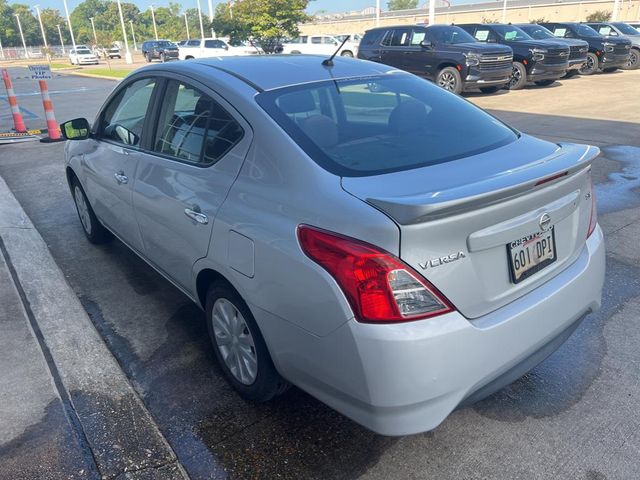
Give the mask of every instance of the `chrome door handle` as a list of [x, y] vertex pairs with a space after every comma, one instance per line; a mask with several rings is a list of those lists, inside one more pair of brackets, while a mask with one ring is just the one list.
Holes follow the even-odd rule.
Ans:
[[128, 182], [128, 178], [124, 173], [123, 171], [120, 171], [116, 173], [115, 172], [114, 176], [118, 183], [121, 184], [127, 184]]
[[199, 223], [204, 225], [208, 223], [208, 216], [205, 214], [203, 214], [198, 206], [194, 206], [193, 208], [186, 208], [184, 211], [185, 215]]

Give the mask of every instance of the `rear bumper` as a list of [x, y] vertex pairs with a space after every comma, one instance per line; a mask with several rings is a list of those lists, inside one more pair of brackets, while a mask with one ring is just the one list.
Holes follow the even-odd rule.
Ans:
[[369, 325], [351, 320], [325, 337], [317, 337], [263, 311], [252, 308], [261, 327], [277, 368], [287, 379], [360, 424], [383, 435], [405, 435], [427, 431], [436, 427], [461, 403], [471, 402], [514, 380], [541, 361], [564, 341], [586, 314], [599, 308], [605, 269], [603, 234], [599, 226], [588, 240], [578, 259], [558, 275], [530, 293], [485, 316], [469, 321], [457, 312], [426, 320], [396, 325]]

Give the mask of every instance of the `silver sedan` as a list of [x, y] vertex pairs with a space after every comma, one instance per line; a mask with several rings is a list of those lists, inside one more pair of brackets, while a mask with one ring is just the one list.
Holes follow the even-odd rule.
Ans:
[[599, 153], [596, 147], [543, 141], [514, 130], [482, 110], [420, 78], [380, 64], [339, 57], [328, 63], [321, 56], [259, 56], [207, 59], [157, 65], [132, 73], [114, 90], [91, 125], [85, 118], [64, 122], [66, 175], [88, 241], [100, 244], [116, 236], [205, 310], [214, 352], [228, 381], [245, 398], [264, 402], [294, 384], [364, 426], [385, 435], [401, 435], [432, 430], [457, 407], [484, 397], [518, 378], [557, 348], [589, 313], [600, 307], [604, 270], [604, 239], [597, 221], [590, 166]]

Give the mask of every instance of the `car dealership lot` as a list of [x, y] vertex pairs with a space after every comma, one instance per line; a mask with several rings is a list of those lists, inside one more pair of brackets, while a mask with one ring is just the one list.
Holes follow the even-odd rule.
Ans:
[[[551, 140], [595, 143], [603, 148], [603, 156], [594, 164], [600, 219], [608, 241], [607, 274], [603, 310], [589, 318], [562, 348], [527, 376], [487, 400], [456, 412], [431, 433], [403, 438], [383, 438], [364, 429], [295, 388], [267, 405], [253, 405], [240, 400], [224, 381], [214, 361], [202, 315], [193, 304], [118, 242], [97, 248], [85, 240], [67, 188], [62, 167], [62, 144], [45, 145], [34, 143], [0, 147], [0, 172], [42, 235], [62, 271], [188, 473], [194, 478], [345, 478], [628, 478], [636, 476], [640, 437], [637, 433], [640, 355], [637, 351], [640, 310], [640, 257], [636, 249], [640, 226], [640, 200], [638, 193], [640, 170], [640, 104], [633, 94], [637, 89], [640, 71], [565, 80], [548, 89], [532, 87], [523, 91], [484, 96], [469, 95], [469, 99], [522, 130]], [[78, 116], [93, 116], [114, 82], [72, 77], [57, 77], [49, 84], [58, 121]], [[33, 115], [27, 126], [42, 126], [38, 95], [21, 95], [19, 103]], [[14, 81], [18, 95], [36, 91], [30, 79]], [[0, 102], [0, 130], [8, 129], [7, 105]], [[17, 77], [24, 70], [11, 71]]]

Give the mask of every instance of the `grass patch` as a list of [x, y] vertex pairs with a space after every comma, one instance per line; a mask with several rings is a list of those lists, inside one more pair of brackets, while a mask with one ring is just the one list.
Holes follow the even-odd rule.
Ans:
[[51, 69], [57, 70], [64, 69], [69, 69], [74, 68], [76, 67], [72, 65], [67, 63], [51, 63]]
[[131, 70], [119, 70], [115, 69], [113, 70], [98, 68], [84, 68], [80, 70], [80, 72], [88, 74], [98, 75], [116, 78], [123, 78], [131, 72]]

